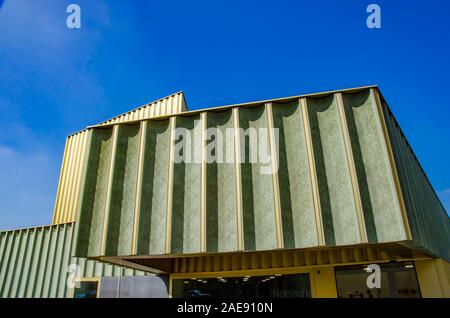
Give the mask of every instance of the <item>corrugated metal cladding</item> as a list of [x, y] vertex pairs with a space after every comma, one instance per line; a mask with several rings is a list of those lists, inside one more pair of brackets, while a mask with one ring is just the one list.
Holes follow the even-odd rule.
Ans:
[[389, 132], [389, 137], [393, 150], [402, 192], [410, 226], [413, 240], [412, 242], [415, 248], [430, 252], [435, 256], [450, 260], [450, 226], [449, 217], [434, 190], [393, 115], [383, 100], [383, 111]]
[[74, 223], [65, 224], [39, 227], [0, 232], [0, 297], [20, 298], [65, 297], [69, 296], [69, 291], [67, 287], [68, 269], [69, 264], [77, 264], [80, 268], [81, 277], [123, 276], [147, 275], [144, 272], [82, 258], [71, 257], [71, 247]]
[[73, 222], [76, 218], [76, 213], [79, 209], [81, 180], [84, 172], [85, 161], [89, 132], [85, 130], [67, 138], [61, 170], [60, 178], [55, 207], [53, 219], [53, 224], [57, 224], [69, 222]]
[[[76, 219], [76, 213], [79, 209], [80, 180], [85, 168], [86, 146], [87, 138], [89, 134], [88, 129], [67, 137], [63, 161], [62, 165], [59, 184], [53, 219], [53, 224], [57, 224], [69, 222], [74, 222]], [[128, 112], [101, 123], [98, 125], [105, 125], [113, 123], [122, 123], [156, 117], [165, 116], [187, 111], [184, 94], [180, 92], [171, 95]]]
[[98, 125], [104, 125], [121, 123], [157, 117], [172, 115], [178, 113], [187, 111], [187, 108], [183, 92], [179, 92], [166, 97], [142, 106], [133, 110], [132, 110], [101, 123]]
[[[330, 247], [356, 244], [406, 241], [412, 238], [392, 156], [391, 144], [385, 141], [388, 137], [380, 103], [378, 88], [371, 88], [343, 91], [278, 100], [185, 113], [160, 120], [146, 120], [126, 125], [112, 125], [92, 129], [88, 161], [83, 188], [83, 196], [77, 228], [77, 256], [109, 256], [148, 255], [270, 250], [278, 248], [306, 248], [322, 246]], [[173, 134], [175, 128], [180, 127], [193, 131], [196, 124], [201, 128], [203, 139], [199, 152], [204, 154], [211, 141], [205, 138], [207, 128], [215, 127], [226, 135], [226, 128], [233, 128], [236, 133], [230, 146], [236, 158], [249, 155], [248, 140], [240, 128], [279, 128], [279, 168], [276, 174], [260, 174], [261, 163], [207, 163], [203, 160], [199, 163], [174, 163], [169, 159], [174, 150]], [[445, 244], [448, 240], [448, 231], [445, 237], [430, 236], [434, 244]], [[429, 215], [430, 221], [439, 212], [429, 208], [420, 213]], [[267, 137], [273, 154], [275, 137], [270, 133]], [[422, 223], [418, 229], [438, 225], [435, 223]], [[408, 167], [405, 172], [409, 179], [413, 172]], [[408, 211], [414, 227], [413, 211]], [[440, 221], [448, 224], [448, 219]]]

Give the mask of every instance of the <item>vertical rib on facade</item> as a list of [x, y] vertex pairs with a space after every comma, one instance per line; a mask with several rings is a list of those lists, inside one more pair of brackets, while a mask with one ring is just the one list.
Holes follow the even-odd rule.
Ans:
[[68, 269], [70, 264], [78, 265], [80, 270], [80, 277], [129, 276], [146, 275], [146, 272], [122, 267], [83, 258], [72, 257], [71, 250], [74, 223], [63, 224], [0, 232], [0, 298], [61, 298], [70, 296], [70, 289], [66, 286], [69, 275]]
[[412, 238], [412, 246], [417, 249], [430, 253], [435, 256], [450, 260], [450, 245], [448, 239], [450, 236], [450, 224], [448, 215], [433, 188], [396, 120], [384, 101], [380, 102], [389, 132], [389, 139], [393, 150], [396, 168], [398, 175], [411, 230]]

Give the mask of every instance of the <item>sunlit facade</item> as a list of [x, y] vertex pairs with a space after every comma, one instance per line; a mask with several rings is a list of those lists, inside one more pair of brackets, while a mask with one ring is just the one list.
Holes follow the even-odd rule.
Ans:
[[0, 296], [5, 297], [298, 297], [379, 298], [450, 297], [450, 225], [449, 218], [381, 93], [376, 86], [366, 87], [188, 111], [183, 93], [177, 93], [71, 135], [67, 138], [52, 226], [1, 232], [0, 251]]

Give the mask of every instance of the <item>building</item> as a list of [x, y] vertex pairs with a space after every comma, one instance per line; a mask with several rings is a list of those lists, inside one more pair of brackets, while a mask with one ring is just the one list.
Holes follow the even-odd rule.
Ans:
[[[177, 93], [71, 135], [67, 138], [52, 226], [0, 232], [0, 293], [2, 297], [206, 297], [210, 296], [317, 297], [450, 297], [450, 225], [449, 218], [381, 93], [375, 86], [283, 98], [193, 111], [188, 112], [183, 93]], [[75, 286], [68, 284], [71, 278], [79, 283]]]

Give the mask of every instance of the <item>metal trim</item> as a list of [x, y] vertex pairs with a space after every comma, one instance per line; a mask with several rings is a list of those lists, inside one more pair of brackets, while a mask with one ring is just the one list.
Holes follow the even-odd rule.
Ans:
[[203, 112], [200, 116], [201, 123], [201, 180], [200, 185], [201, 189], [200, 200], [200, 252], [206, 252], [207, 238], [206, 227], [207, 229], [206, 218], [207, 209], [206, 176], [207, 170], [206, 159], [206, 135], [207, 117], [207, 113]]
[[146, 141], [147, 121], [142, 121], [140, 127], [140, 144], [139, 149], [138, 168], [136, 182], [135, 204], [134, 211], [133, 227], [132, 242], [132, 254], [137, 254], [137, 248], [138, 230], [139, 218], [141, 202], [143, 170], [145, 151]]
[[113, 128], [113, 141], [111, 149], [111, 154], [109, 171], [107, 192], [105, 206], [104, 216], [103, 221], [102, 238], [100, 248], [100, 255], [105, 255], [106, 249], [106, 243], [108, 228], [109, 218], [111, 199], [112, 189], [113, 183], [115, 162], [117, 146], [119, 131], [120, 126], [116, 124]]
[[272, 103], [270, 102], [265, 104], [265, 109], [267, 117], [268, 129], [268, 134], [270, 146], [270, 152], [272, 168], [272, 182], [274, 202], [275, 218], [276, 229], [277, 245], [278, 248], [284, 248], [283, 232], [281, 210], [281, 205], [279, 185], [278, 170], [278, 163], [276, 151], [277, 150], [275, 137], [273, 134], [274, 125], [273, 120], [273, 114]]
[[391, 176], [393, 178], [397, 196], [399, 206], [402, 216], [405, 233], [407, 240], [412, 240], [412, 236], [405, 205], [404, 199], [401, 188], [397, 169], [394, 157], [386, 122], [379, 95], [378, 88], [370, 88], [371, 97], [375, 103], [377, 110], [378, 114], [377, 118], [379, 121], [380, 126], [381, 124], [384, 140], [384, 147], [389, 159], [389, 163]]
[[170, 254], [171, 248], [171, 221], [172, 208], [173, 192], [174, 164], [174, 159], [173, 155], [174, 147], [174, 142], [173, 137], [176, 124], [176, 117], [171, 117], [169, 125], [170, 132], [169, 133], [169, 152], [168, 183], [166, 211], [166, 237], [165, 248], [166, 254]]
[[244, 251], [244, 247], [243, 214], [242, 189], [241, 168], [240, 164], [241, 164], [240, 136], [239, 117], [239, 108], [232, 108], [233, 121], [234, 131], [234, 144], [235, 166], [235, 175], [236, 195], [237, 227], [237, 241], [238, 245], [237, 247], [238, 251]]
[[302, 111], [305, 137], [306, 142], [309, 167], [313, 196], [314, 210], [315, 210], [316, 226], [318, 242], [318, 246], [325, 246], [325, 235], [324, 233], [321, 209], [320, 196], [316, 171], [311, 131], [306, 98], [300, 98], [300, 106]]

